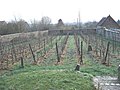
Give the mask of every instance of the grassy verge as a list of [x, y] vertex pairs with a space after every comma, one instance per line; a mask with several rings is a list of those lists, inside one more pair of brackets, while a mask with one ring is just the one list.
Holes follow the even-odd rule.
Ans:
[[85, 75], [78, 72], [70, 71], [58, 71], [54, 70], [56, 71], [32, 71], [24, 72], [18, 71], [22, 73], [10, 75], [5, 75], [0, 78], [1, 79], [0, 82], [0, 90], [94, 90], [93, 83], [92, 85], [91, 79], [92, 77], [90, 75], [86, 74]]
[[109, 76], [107, 75], [112, 76], [117, 76], [118, 72], [117, 69], [118, 67], [116, 63], [113, 63], [109, 66], [102, 65], [102, 64], [94, 60], [92, 60], [88, 55], [88, 58], [86, 54], [85, 64], [84, 62], [84, 64], [81, 68], [81, 72], [86, 73], [93, 74], [91, 75], [98, 76]]

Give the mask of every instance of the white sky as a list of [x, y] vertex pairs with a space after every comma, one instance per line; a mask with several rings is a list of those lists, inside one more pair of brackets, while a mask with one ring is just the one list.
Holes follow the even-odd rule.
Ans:
[[120, 19], [120, 11], [119, 13], [120, 5], [120, 0], [0, 0], [0, 20], [10, 21], [15, 19], [13, 18], [16, 17], [17, 19], [21, 19], [21, 18], [29, 22], [29, 21], [34, 19], [39, 20], [40, 20], [42, 16], [47, 16], [51, 18], [52, 19], [52, 23], [57, 23], [58, 19], [62, 18], [63, 22], [76, 22], [78, 17], [78, 12], [80, 11], [81, 22], [94, 21], [94, 20], [98, 21], [103, 17], [105, 17], [109, 15], [109, 14], [116, 20]]

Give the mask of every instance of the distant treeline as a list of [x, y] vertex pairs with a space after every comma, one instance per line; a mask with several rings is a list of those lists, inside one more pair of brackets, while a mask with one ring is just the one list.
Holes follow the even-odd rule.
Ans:
[[24, 20], [23, 19], [11, 21], [11, 22], [0, 21], [0, 35], [14, 34], [15, 33], [30, 32], [34, 31], [49, 30], [53, 25], [51, 23], [51, 19], [49, 17], [45, 16], [46, 17], [41, 17], [43, 18], [39, 21], [34, 20], [29, 23], [28, 23]]
[[68, 24], [64, 24], [62, 20], [63, 19], [59, 19], [57, 24], [53, 24], [51, 23], [51, 19], [49, 17], [45, 16], [43, 17], [42, 17], [40, 21], [34, 20], [29, 23], [28, 23], [24, 20], [22, 19], [18, 20], [14, 19], [16, 20], [10, 22], [0, 21], [0, 35], [4, 35], [17, 33], [30, 32], [36, 31], [51, 30], [58, 30], [56, 29], [61, 30], [75, 30], [81, 28], [88, 28], [92, 29], [90, 28], [95, 28], [97, 23], [96, 21], [92, 22], [88, 22], [83, 24], [84, 23], [79, 23], [81, 24], [79, 28], [79, 26], [78, 23]]

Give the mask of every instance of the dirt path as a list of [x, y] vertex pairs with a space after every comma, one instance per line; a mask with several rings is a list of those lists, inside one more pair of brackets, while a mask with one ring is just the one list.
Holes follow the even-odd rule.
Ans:
[[103, 76], [97, 76], [93, 78], [93, 80], [95, 87], [99, 90], [120, 90], [120, 82], [118, 82], [117, 77]]
[[55, 53], [53, 48], [51, 48], [48, 52], [47, 51], [45, 55], [38, 58], [37, 63], [38, 64], [42, 63], [43, 62], [45, 58], [49, 57], [51, 54]]
[[80, 42], [78, 42], [78, 37], [79, 39], [78, 35], [75, 34], [74, 37], [74, 41], [76, 54], [77, 61], [78, 59], [77, 63], [82, 65], [84, 63], [81, 63], [81, 57], [80, 53], [81, 55], [80, 46]]
[[61, 63], [60, 64], [65, 66], [67, 68], [71, 69], [75, 68], [75, 67], [77, 63], [76, 52], [74, 51], [76, 51], [75, 47], [74, 40], [73, 36], [69, 36], [69, 37], [65, 46], [64, 51], [63, 49], [63, 54], [61, 56]]
[[64, 59], [67, 51], [68, 41], [67, 39], [67, 42], [63, 51], [60, 57], [62, 57], [60, 59], [60, 63], [58, 64], [63, 64], [64, 63]]

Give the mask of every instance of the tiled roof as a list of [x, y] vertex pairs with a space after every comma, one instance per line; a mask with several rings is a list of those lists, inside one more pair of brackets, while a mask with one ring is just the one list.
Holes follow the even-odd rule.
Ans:
[[97, 26], [102, 26], [102, 25], [106, 19], [106, 17], [104, 17], [98, 22]]
[[116, 29], [120, 29], [120, 27], [116, 21], [109, 15], [106, 19], [105, 17], [100, 20], [97, 25], [98, 26], [100, 26], [105, 27], [109, 29], [112, 28]]

